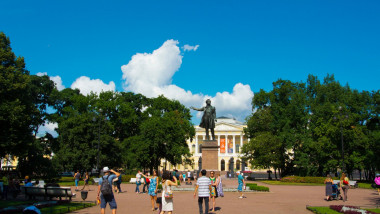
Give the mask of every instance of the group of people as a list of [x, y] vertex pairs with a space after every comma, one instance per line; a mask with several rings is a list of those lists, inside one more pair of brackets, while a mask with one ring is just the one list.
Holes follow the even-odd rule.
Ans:
[[[139, 189], [142, 180], [148, 187], [148, 192], [152, 208], [151, 208], [153, 212], [158, 208], [160, 214], [164, 214], [166, 213], [171, 214], [173, 211], [173, 194], [172, 187], [178, 185], [179, 181], [175, 175], [168, 171], [162, 171], [161, 184], [162, 182], [162, 197], [158, 197], [158, 185], [160, 182], [157, 171], [154, 170], [151, 177], [148, 173], [144, 174], [139, 170], [136, 176], [136, 188], [135, 192], [140, 194]], [[201, 176], [197, 179], [194, 194], [194, 199], [198, 195], [199, 212], [207, 214], [210, 211], [214, 212], [216, 203], [215, 198], [224, 196], [222, 184], [222, 178], [213, 171], [210, 172], [210, 176], [206, 178], [207, 171], [204, 169], [200, 172]], [[114, 183], [121, 174], [106, 167], [103, 168], [104, 175], [99, 179], [98, 196], [98, 200], [100, 200], [101, 213], [104, 214], [107, 203], [109, 204], [113, 214], [115, 214], [117, 209], [117, 205], [113, 194], [107, 197], [104, 196], [102, 189], [104, 189], [103, 184], [105, 181], [110, 184]], [[245, 182], [243, 176], [237, 171], [239, 184], [238, 189], [240, 193], [240, 198], [244, 197], [242, 193], [245, 186]], [[205, 202], [205, 211], [203, 212], [203, 202]]]
[[[333, 196], [338, 197], [343, 200], [343, 202], [347, 201], [347, 197], [348, 191], [351, 187], [350, 186], [349, 178], [347, 177], [345, 173], [342, 173], [340, 180], [335, 184], [330, 174], [328, 174], [324, 182], [326, 185], [325, 193], [326, 197], [325, 199], [328, 201], [333, 199]], [[380, 195], [380, 174], [376, 174], [374, 181], [375, 184], [379, 195]], [[338, 192], [344, 195], [343, 196], [336, 193], [339, 193]]]

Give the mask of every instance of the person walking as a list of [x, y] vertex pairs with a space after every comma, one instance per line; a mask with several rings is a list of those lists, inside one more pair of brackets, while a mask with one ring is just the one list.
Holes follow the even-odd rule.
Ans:
[[380, 194], [380, 174], [376, 174], [376, 176], [374, 180], [379, 196]]
[[201, 173], [202, 177], [198, 178], [196, 185], [196, 187], [194, 193], [194, 200], [196, 197], [197, 191], [198, 193], [198, 199], [199, 213], [202, 214], [203, 214], [203, 200], [205, 203], [205, 214], [208, 214], [209, 208], [209, 200], [211, 189], [211, 183], [210, 179], [206, 177], [206, 170], [202, 168]]
[[328, 174], [327, 177], [324, 182], [326, 185], [325, 193], [326, 197], [327, 202], [328, 201], [331, 200], [332, 194], [332, 187], [333, 181], [331, 177], [332, 176]]
[[89, 190], [89, 184], [88, 186], [89, 178], [88, 172], [86, 172], [84, 178], [84, 185], [82, 189], [80, 190], [84, 190], [87, 185]]
[[188, 184], [190, 184], [191, 180], [191, 174], [190, 170], [188, 170], [187, 175]]
[[224, 197], [223, 187], [222, 182], [222, 177], [219, 175], [218, 174], [217, 181], [217, 185], [216, 190], [217, 188], [217, 193], [218, 197], [221, 196], [219, 197]]
[[236, 173], [238, 176], [238, 191], [240, 194], [239, 198], [241, 199], [244, 198], [243, 189], [244, 186], [245, 188], [245, 183], [243, 175], [241, 175], [240, 171], [237, 171]]
[[340, 181], [340, 186], [341, 190], [343, 193], [343, 202], [347, 201], [347, 197], [348, 189], [350, 188], [349, 181], [349, 180], [345, 173], [342, 173], [342, 175]]
[[79, 191], [78, 190], [79, 186], [78, 188], [80, 177], [81, 179], [81, 175], [78, 169], [77, 171], [74, 175], [75, 183], [76, 188], [75, 191]]
[[151, 199], [152, 210], [153, 212], [156, 208], [155, 207], [155, 203], [157, 199], [157, 192], [158, 184], [157, 186], [158, 180], [157, 173], [154, 169], [153, 174], [153, 176], [151, 177], [146, 176], [148, 175], [141, 174], [145, 179], [149, 181], [148, 193]]
[[141, 192], [146, 193], [146, 189], [145, 191], [146, 188], [149, 193], [149, 187], [150, 181], [148, 177], [149, 177], [148, 173], [145, 173], [145, 176], [142, 172], [141, 174], [144, 178], [143, 179], [144, 183], [143, 188], [143, 191]]
[[[105, 214], [105, 210], [107, 203], [108, 203], [112, 211], [112, 214], [116, 214], [117, 208], [117, 206], [115, 198], [112, 189], [112, 185], [114, 181], [116, 181], [120, 175], [121, 174], [117, 172], [111, 169], [111, 170], [107, 167], [103, 167], [104, 176], [100, 178], [98, 188], [97, 200], [101, 200], [100, 201], [101, 214]], [[106, 195], [104, 195], [106, 190], [108, 190]], [[111, 186], [106, 186], [106, 185], [110, 185]]]
[[136, 175], [136, 187], [135, 192], [136, 194], [140, 193], [139, 187], [141, 184], [141, 173], [139, 169]]
[[[173, 186], [177, 186], [177, 177], [175, 176], [171, 176], [169, 171], [164, 171], [162, 177], [162, 184], [163, 188], [162, 197], [162, 209], [161, 214], [168, 212], [168, 214], [172, 214], [173, 210], [173, 201], [171, 187]], [[171, 181], [172, 178], [175, 181]]]
[[118, 176], [118, 180], [116, 181], [117, 191], [119, 193], [123, 192], [122, 191], [121, 189], [122, 177], [121, 173], [119, 171], [120, 175]]
[[213, 171], [211, 171], [210, 174], [210, 178], [209, 178], [211, 182], [211, 186], [210, 199], [210, 204], [212, 201], [212, 209], [210, 209], [210, 211], [215, 212], [215, 202], [216, 204], [215, 200], [217, 196], [216, 185], [217, 187], [217, 180], [215, 176], [215, 172]]
[[9, 181], [9, 176], [10, 175], [6, 174], [2, 177], [3, 183], [3, 188], [2, 197], [3, 199], [7, 200], [8, 193]]

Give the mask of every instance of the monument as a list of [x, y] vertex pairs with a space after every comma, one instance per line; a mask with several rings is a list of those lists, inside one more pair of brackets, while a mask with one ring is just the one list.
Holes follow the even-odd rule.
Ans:
[[[219, 174], [218, 169], [218, 148], [219, 148], [217, 140], [215, 140], [215, 136], [214, 131], [216, 119], [216, 111], [215, 107], [211, 106], [211, 100], [207, 98], [206, 102], [206, 106], [205, 106], [201, 108], [190, 107], [191, 109], [199, 111], [203, 111], [204, 113], [202, 117], [201, 122], [199, 126], [202, 128], [205, 128], [206, 135], [206, 139], [204, 141], [202, 145], [202, 168], [207, 170], [208, 172], [211, 171], [216, 171], [216, 174]], [[211, 138], [213, 139], [210, 139], [209, 131], [211, 131]]]

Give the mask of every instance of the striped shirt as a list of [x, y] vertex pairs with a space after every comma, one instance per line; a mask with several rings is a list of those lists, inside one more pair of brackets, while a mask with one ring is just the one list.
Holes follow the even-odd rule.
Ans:
[[198, 197], [208, 197], [210, 196], [210, 192], [209, 187], [211, 184], [211, 182], [209, 178], [205, 176], [201, 176], [197, 181], [198, 191]]

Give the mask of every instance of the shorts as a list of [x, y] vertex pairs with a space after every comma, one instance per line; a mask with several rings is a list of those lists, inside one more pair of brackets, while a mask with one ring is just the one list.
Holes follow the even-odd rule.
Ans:
[[112, 211], [112, 209], [117, 209], [117, 206], [116, 201], [114, 197], [114, 195], [106, 200], [104, 196], [101, 193], [100, 196], [100, 201], [101, 199], [100, 207], [101, 209], [105, 209], [107, 204], [108, 203]]
[[79, 184], [79, 180], [75, 179], [75, 186], [78, 186]]
[[238, 191], [241, 192], [242, 192], [243, 188], [243, 183], [240, 183], [238, 186]]

